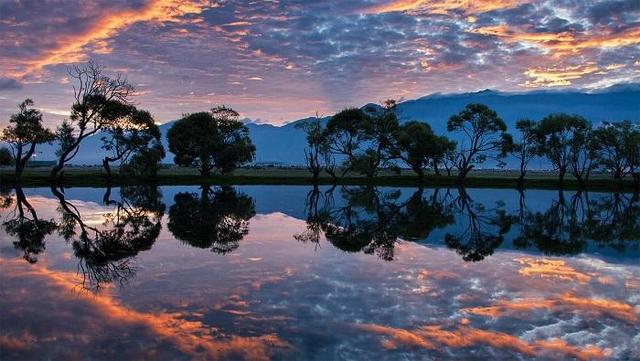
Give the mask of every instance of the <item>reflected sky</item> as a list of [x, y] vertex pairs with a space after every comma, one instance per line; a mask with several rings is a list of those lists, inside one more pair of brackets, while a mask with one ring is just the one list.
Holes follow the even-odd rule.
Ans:
[[[564, 193], [562, 202], [557, 191], [527, 191], [523, 208], [518, 192], [474, 189], [463, 196], [457, 190], [405, 189], [319, 188], [319, 194], [309, 187], [247, 186], [222, 188], [178, 187], [112, 189], [107, 199], [104, 189], [76, 188], [57, 195], [49, 189], [26, 189], [5, 194], [0, 231], [0, 346], [2, 359], [255, 359], [508, 359], [636, 359], [640, 357], [640, 269], [633, 219], [624, 221], [636, 205], [631, 195]], [[617, 228], [608, 234], [625, 238], [604, 242], [599, 236], [608, 222], [617, 221]], [[15, 225], [36, 225], [54, 221], [57, 229], [31, 227], [29, 233]], [[545, 237], [573, 246], [557, 248], [536, 240]], [[73, 223], [64, 220], [65, 207], [80, 217]], [[110, 277], [87, 278], [87, 272], [95, 269]], [[537, 224], [546, 216], [563, 222]]]

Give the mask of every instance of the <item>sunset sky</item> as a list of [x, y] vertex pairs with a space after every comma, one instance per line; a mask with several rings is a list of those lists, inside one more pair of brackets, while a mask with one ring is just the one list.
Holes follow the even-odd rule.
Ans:
[[410, 99], [436, 92], [459, 92], [491, 89], [517, 91], [554, 87], [597, 88], [640, 80], [640, 0], [593, 1], [583, 0], [536, 1], [516, 0], [359, 0], [337, 1], [276, 0], [257, 1], [149, 0], [70, 1], [1, 0], [0, 11], [0, 124], [6, 124], [18, 101], [31, 96], [45, 114], [46, 124], [52, 127], [68, 114], [73, 92], [65, 71], [69, 65], [92, 59], [105, 66], [108, 72], [123, 72], [139, 91], [134, 101], [164, 123], [185, 113], [206, 110], [217, 104], [231, 105], [245, 117], [278, 125], [318, 113], [330, 114], [348, 105], [360, 105], [389, 98]]

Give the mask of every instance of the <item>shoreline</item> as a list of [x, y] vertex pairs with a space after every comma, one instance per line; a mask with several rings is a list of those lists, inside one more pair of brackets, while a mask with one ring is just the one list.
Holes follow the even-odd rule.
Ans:
[[[60, 182], [54, 183], [50, 182], [48, 169], [32, 170], [27, 169], [19, 183], [20, 186], [33, 187], [43, 187], [52, 185], [82, 187], [97, 187], [144, 184], [171, 185], [314, 185], [306, 170], [293, 168], [259, 169], [242, 168], [229, 175], [214, 175], [204, 178], [188, 168], [162, 170], [155, 179], [139, 178], [122, 176], [115, 172], [110, 182], [97, 167], [71, 167], [62, 177]], [[615, 180], [599, 175], [582, 184], [573, 178], [566, 179], [562, 185], [550, 172], [532, 172], [532, 177], [524, 179], [523, 189], [596, 190], [618, 192], [637, 192], [638, 190], [632, 179]], [[408, 187], [419, 187], [420, 183], [417, 176], [405, 171], [405, 174], [398, 175], [382, 174], [372, 179], [360, 176], [348, 175], [342, 178], [338, 178], [336, 182], [326, 175], [321, 175], [318, 185], [366, 185]], [[468, 176], [464, 184], [465, 188], [519, 189], [516, 172], [504, 171], [475, 171]], [[428, 188], [439, 187], [458, 187], [457, 176], [427, 174], [421, 186]], [[0, 186], [13, 186], [17, 185], [12, 172], [0, 171]]]

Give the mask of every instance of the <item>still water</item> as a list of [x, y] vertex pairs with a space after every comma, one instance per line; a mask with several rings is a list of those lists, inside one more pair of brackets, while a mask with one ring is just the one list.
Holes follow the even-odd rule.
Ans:
[[204, 359], [396, 360], [491, 359], [582, 360], [601, 359], [640, 360], [640, 199], [631, 194], [531, 190], [521, 193], [514, 190], [478, 189], [400, 189], [381, 187], [238, 186], [234, 187], [132, 186], [119, 188], [20, 189], [6, 190], [0, 199], [0, 359], [109, 360], [144, 359], [173, 360]]

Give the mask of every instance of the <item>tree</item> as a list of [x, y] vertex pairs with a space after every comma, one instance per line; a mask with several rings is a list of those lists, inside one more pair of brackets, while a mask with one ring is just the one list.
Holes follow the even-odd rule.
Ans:
[[333, 116], [329, 121], [326, 128], [326, 134], [328, 146], [331, 152], [345, 157], [343, 175], [352, 170], [372, 178], [376, 175], [379, 168], [393, 158], [392, 154], [393, 134], [398, 129], [398, 121], [395, 112], [396, 103], [392, 100], [387, 100], [381, 109], [368, 106], [365, 110], [356, 108], [348, 108]]
[[74, 83], [74, 102], [71, 109], [71, 115], [69, 119], [64, 121], [57, 131], [59, 147], [56, 153], [58, 157], [57, 163], [53, 168], [50, 175], [53, 181], [57, 179], [64, 166], [76, 156], [84, 139], [110, 127], [118, 121], [120, 113], [115, 110], [128, 103], [128, 99], [132, 94], [134, 90], [131, 84], [118, 73], [113, 79], [103, 74], [103, 68], [90, 60], [85, 66], [73, 66], [69, 71], [69, 76]]
[[447, 145], [451, 142], [445, 137], [437, 137], [429, 125], [425, 123], [414, 121], [410, 121], [399, 127], [394, 133], [394, 156], [400, 159], [417, 174], [421, 184], [424, 179], [424, 169], [432, 165], [437, 170], [437, 164], [445, 155]]
[[538, 149], [536, 141], [536, 122], [528, 119], [521, 119], [516, 122], [516, 127], [520, 132], [519, 142], [513, 144], [512, 152], [519, 162], [520, 174], [518, 178], [518, 185], [522, 187], [529, 163], [537, 154], [539, 149]]
[[640, 128], [629, 121], [624, 121], [620, 122], [606, 122], [592, 131], [595, 142], [599, 145], [598, 154], [598, 158], [599, 162], [606, 170], [610, 172], [613, 178], [618, 180], [624, 178], [626, 175], [631, 174], [634, 160], [633, 153], [634, 143], [636, 148], [639, 147], [638, 137], [640, 137]]
[[223, 173], [228, 173], [241, 165], [254, 160], [255, 148], [248, 135], [249, 130], [238, 118], [239, 114], [232, 109], [222, 106], [213, 109], [209, 112], [201, 112], [188, 115], [177, 121], [171, 128], [167, 134], [170, 151], [175, 154], [174, 163], [183, 166], [197, 166], [202, 176], [209, 176], [212, 170], [216, 169]]
[[159, 169], [161, 160], [165, 157], [165, 151], [163, 146], [159, 140], [154, 140], [150, 146], [138, 150], [124, 163], [122, 165], [120, 169], [121, 173], [137, 177], [150, 178], [156, 178]]
[[13, 165], [15, 164], [15, 160], [12, 153], [9, 149], [5, 147], [1, 147], [0, 150], [0, 166], [8, 166]]
[[580, 131], [588, 128], [588, 122], [581, 116], [562, 113], [555, 113], [549, 115], [541, 120], [538, 125], [536, 132], [537, 136], [536, 138], [540, 153], [546, 156], [558, 173], [560, 184], [564, 181], [565, 175], [572, 161], [572, 145], [579, 144], [573, 140], [574, 136]]
[[305, 149], [305, 156], [307, 168], [312, 174], [312, 180], [314, 184], [318, 183], [320, 173], [323, 168], [323, 161], [327, 161], [327, 154], [329, 151], [324, 130], [321, 122], [321, 118], [316, 113], [316, 117], [300, 123], [296, 124], [296, 128], [303, 130], [306, 136], [307, 146]]
[[133, 154], [145, 151], [149, 146], [150, 141], [155, 141], [158, 145], [161, 137], [160, 131], [149, 111], [140, 110], [133, 106], [119, 103], [114, 103], [113, 113], [120, 113], [115, 122], [106, 128], [106, 135], [101, 138], [103, 144], [102, 148], [109, 153], [103, 160], [103, 166], [107, 174], [109, 180], [111, 176], [110, 162], [119, 161], [126, 163]]
[[19, 106], [19, 112], [12, 115], [9, 121], [11, 123], [2, 132], [0, 136], [0, 140], [9, 144], [13, 150], [13, 156], [15, 167], [15, 175], [16, 179], [20, 178], [27, 163], [31, 158], [35, 152], [36, 145], [53, 141], [55, 136], [51, 131], [43, 127], [42, 122], [42, 113], [38, 110], [33, 108], [34, 102], [30, 99], [25, 99]]
[[506, 125], [496, 112], [485, 105], [481, 104], [468, 104], [463, 110], [449, 119], [447, 123], [447, 129], [451, 132], [462, 132], [463, 139], [460, 145], [457, 161], [458, 175], [459, 182], [463, 183], [467, 175], [475, 165], [482, 164], [489, 156], [498, 159], [504, 157], [506, 152], [512, 143], [511, 137], [506, 131]]
[[600, 146], [595, 139], [590, 124], [589, 124], [584, 128], [580, 128], [576, 130], [572, 139], [570, 148], [571, 152], [570, 160], [570, 164], [573, 176], [581, 183], [588, 180], [591, 172], [597, 165], [597, 156]]
[[213, 253], [224, 254], [229, 253], [239, 247], [239, 242], [249, 233], [249, 221], [255, 214], [255, 204], [253, 198], [242, 193], [237, 193], [234, 188], [227, 186], [212, 189], [208, 186], [202, 186], [200, 195], [194, 193], [182, 192], [175, 195], [174, 203], [169, 210], [168, 230], [178, 239], [194, 247], [201, 248], [209, 248]]

